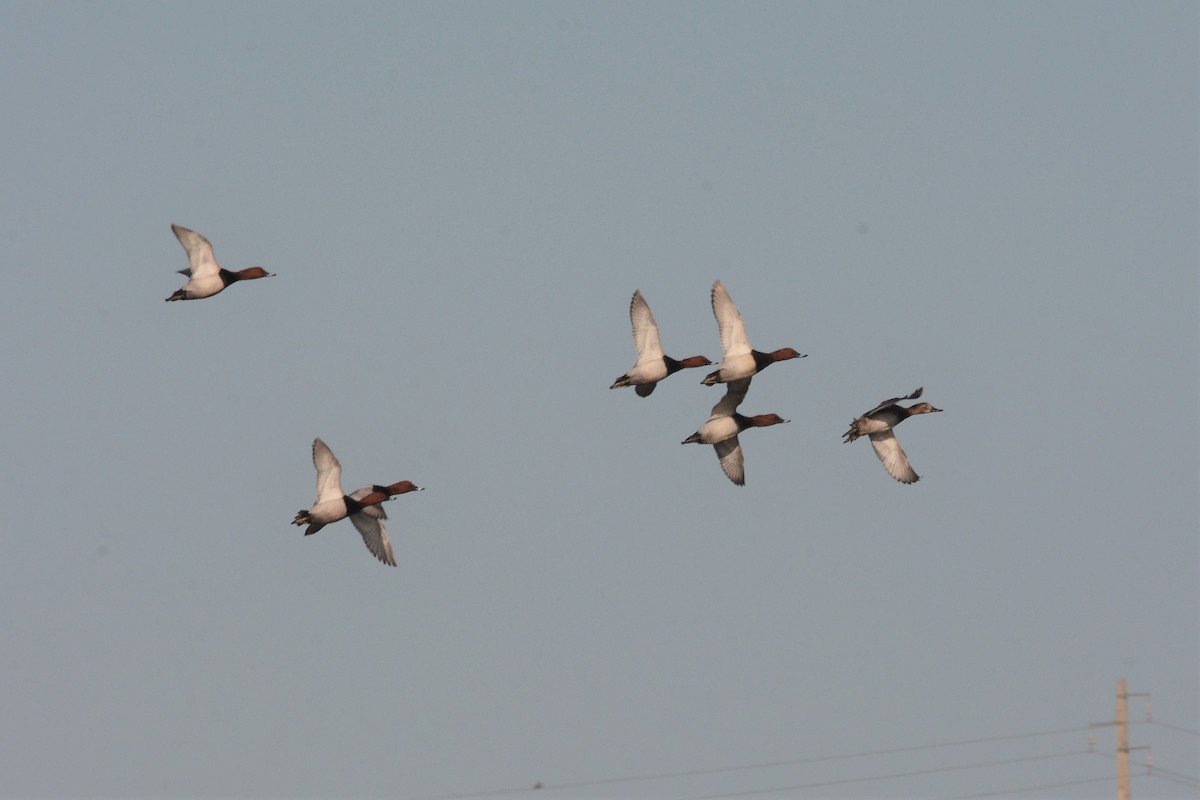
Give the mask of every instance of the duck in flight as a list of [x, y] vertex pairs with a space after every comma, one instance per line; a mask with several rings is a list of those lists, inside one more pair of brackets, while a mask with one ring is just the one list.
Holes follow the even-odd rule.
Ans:
[[172, 224], [172, 230], [187, 254], [190, 267], [177, 271], [189, 277], [185, 285], [168, 297], [166, 301], [192, 300], [205, 298], [215, 295], [234, 282], [274, 276], [257, 265], [237, 271], [230, 271], [220, 267], [214, 257], [211, 243], [201, 234], [178, 225]]
[[349, 517], [351, 522], [361, 535], [369, 551], [383, 563], [393, 566], [398, 565], [383, 522], [388, 516], [380, 504], [393, 496], [423, 489], [408, 481], [402, 481], [389, 485], [366, 485], [347, 495], [341, 487], [341, 465], [330, 449], [320, 438], [315, 438], [312, 448], [313, 461], [317, 475], [316, 501], [312, 507], [299, 511], [293, 521], [294, 525], [307, 525], [305, 536], [314, 534], [330, 523]]
[[681, 444], [696, 443], [713, 445], [722, 468], [729, 479], [736, 485], [741, 486], [745, 483], [743, 454], [738, 437], [739, 433], [751, 427], [762, 427], [789, 422], [776, 414], [746, 416], [738, 413], [736, 409], [744, 399], [751, 382], [750, 377], [728, 383], [725, 395], [713, 408], [709, 419]]
[[749, 378], [761, 371], [771, 364], [779, 361], [807, 357], [792, 348], [786, 347], [767, 353], [753, 349], [748, 340], [744, 321], [723, 284], [719, 280], [714, 283], [711, 293], [711, 306], [717, 322], [723, 350], [723, 356], [719, 369], [707, 375], [701, 383], [711, 385]]
[[658, 382], [682, 369], [711, 365], [711, 361], [701, 355], [678, 360], [665, 355], [660, 339], [659, 329], [647, 303], [639, 290], [633, 294], [630, 306], [630, 318], [638, 360], [634, 367], [615, 381], [609, 389], [633, 386], [639, 397], [647, 397], [653, 392]]
[[922, 386], [907, 396], [888, 399], [851, 422], [850, 428], [844, 435], [844, 443], [849, 443], [864, 435], [868, 436], [876, 454], [888, 474], [901, 483], [910, 484], [917, 482], [920, 478], [911, 465], [906, 454], [894, 434], [894, 427], [914, 415], [943, 411], [925, 401], [908, 407], [898, 405], [901, 401], [917, 399], [924, 393]]

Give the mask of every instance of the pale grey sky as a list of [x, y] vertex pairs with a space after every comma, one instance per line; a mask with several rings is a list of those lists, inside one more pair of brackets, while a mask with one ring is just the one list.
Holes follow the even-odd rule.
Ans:
[[[8, 284], [0, 299], [6, 425], [0, 570], [0, 796], [466, 796], [545, 783], [551, 797], [696, 797], [756, 792], [775, 797], [961, 797], [1043, 786], [1021, 797], [1111, 797], [1112, 729], [1086, 754], [1086, 725], [1112, 719], [1116, 678], [1153, 695], [1155, 723], [1135, 725], [1131, 745], [1152, 744], [1157, 775], [1135, 777], [1135, 797], [1194, 797], [1199, 767], [1198, 619], [1197, 11], [1194, 3], [362, 3], [0, 4], [0, 227]], [[756, 378], [742, 411], [781, 413], [791, 424], [745, 433], [747, 487], [729, 484], [709, 447], [680, 446], [720, 396], [696, 369], [670, 378], [648, 400], [606, 387], [635, 361], [626, 312], [634, 288], [646, 294], [670, 355], [721, 355], [707, 292], [719, 277], [738, 303], [755, 346], [808, 352]], [[321, 435], [341, 458], [347, 487], [409, 478], [429, 490], [388, 504], [397, 570], [376, 563], [346, 521], [306, 538], [288, 522], [314, 496], [310, 443]], [[905, 487], [884, 474], [866, 442], [840, 443], [851, 417], [920, 385], [942, 414], [907, 421], [898, 434], [923, 480]], [[203, 301], [165, 304], [186, 262], [169, 224], [203, 232], [226, 268], [261, 265], [278, 274]], [[856, 757], [701, 775], [702, 770], [836, 756]], [[859, 754], [1049, 731], [1061, 733], [864, 756]], [[580, 784], [671, 773], [682, 777]]]

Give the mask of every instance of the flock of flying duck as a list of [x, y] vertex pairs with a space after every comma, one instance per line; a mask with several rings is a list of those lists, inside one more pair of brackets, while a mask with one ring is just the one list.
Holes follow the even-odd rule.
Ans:
[[[744, 457], [738, 435], [750, 427], [765, 427], [787, 422], [777, 414], [744, 415], [736, 411], [746, 396], [753, 377], [775, 362], [806, 357], [789, 346], [768, 353], [753, 349], [747, 337], [744, 320], [720, 280], [713, 284], [711, 295], [712, 309], [717, 322], [723, 350], [721, 365], [701, 382], [706, 385], [726, 384], [726, 393], [713, 408], [707, 421], [682, 443], [711, 444], [727, 477], [738, 486], [745, 484]], [[697, 356], [676, 360], [664, 354], [656, 321], [639, 289], [634, 293], [629, 309], [638, 362], [612, 384], [611, 389], [633, 386], [640, 397], [647, 397], [653, 392], [658, 382], [683, 369], [711, 365], [707, 357]], [[889, 399], [852, 421], [843, 442], [851, 442], [862, 436], [868, 436], [880, 461], [890, 476], [906, 485], [919, 481], [892, 429], [910, 416], [941, 411], [925, 401], [906, 408], [897, 404], [901, 401], [920, 398], [923, 388], [918, 388], [907, 396]]]
[[[703, 379], [703, 385], [726, 384], [726, 392], [697, 431], [681, 442], [713, 445], [725, 475], [736, 485], [744, 485], [744, 458], [738, 435], [750, 427], [765, 427], [786, 422], [778, 414], [742, 415], [737, 410], [746, 397], [752, 378], [774, 362], [806, 357], [790, 347], [764, 353], [750, 347], [743, 319], [720, 280], [715, 282], [711, 292], [712, 309], [717, 322], [724, 355], [718, 368]], [[385, 485], [369, 484], [346, 494], [341, 484], [341, 465], [328, 446], [318, 437], [311, 447], [316, 474], [316, 500], [312, 507], [298, 512], [292, 524], [307, 525], [305, 535], [312, 535], [327, 525], [348, 517], [371, 553], [382, 562], [395, 567], [397, 563], [383, 521], [388, 517], [381, 504], [400, 494], [423, 490], [408, 480]], [[635, 291], [629, 308], [638, 360], [634, 367], [616, 380], [610, 388], [633, 386], [640, 397], [648, 397], [660, 381], [683, 369], [712, 365], [703, 355], [676, 360], [664, 354], [657, 325], [641, 291]], [[910, 484], [919, 480], [892, 429], [912, 415], [942, 411], [926, 402], [903, 408], [898, 402], [920, 398], [923, 389], [919, 388], [907, 396], [888, 399], [856, 419], [844, 435], [845, 443], [867, 435], [886, 471], [899, 482]], [[189, 280], [166, 301], [203, 299], [215, 295], [233, 283], [273, 276], [258, 265], [233, 272], [220, 267], [215, 259], [211, 243], [199, 233], [174, 224], [172, 230], [187, 254], [189, 267], [178, 271]]]

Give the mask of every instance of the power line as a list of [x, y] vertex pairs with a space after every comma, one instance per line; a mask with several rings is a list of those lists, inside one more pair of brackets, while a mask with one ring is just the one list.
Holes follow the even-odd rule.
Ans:
[[[1023, 794], [1027, 792], [1036, 792], [1043, 789], [1058, 789], [1070, 786], [1083, 786], [1087, 783], [1107, 783], [1113, 779], [1109, 777], [1089, 777], [1074, 781], [1066, 781], [1059, 783], [1043, 783], [1036, 786], [1029, 786], [1012, 789], [997, 789], [992, 792], [981, 792], [977, 794], [965, 794], [949, 800], [973, 800], [977, 798], [995, 798], [1008, 794]], [[1092, 756], [1101, 756], [1110, 760], [1117, 758], [1109, 753], [1104, 753], [1088, 750], [1088, 754]]]
[[[947, 800], [976, 800], [983, 798], [1002, 796], [1094, 783], [1111, 782], [1111, 777], [1103, 777], [1048, 784], [960, 796]], [[1192, 788], [1200, 787], [1200, 780], [1192, 778], [1155, 767], [1152, 771], [1139, 772], [1130, 777], [1135, 778], [1159, 778], [1174, 783]]]
[[793, 791], [801, 789], [822, 788], [839, 785], [911, 777], [972, 769], [1049, 760], [1088, 754], [1087, 750], [1081, 750], [1053, 754], [1020, 758], [994, 760], [969, 764], [941, 767], [880, 775], [765, 788], [705, 795], [695, 800], [715, 800], [719, 798], [741, 797], [768, 793]]
[[1024, 793], [1034, 791], [1094, 783], [1111, 782], [1111, 777], [1105, 777], [1084, 779], [1072, 781], [1040, 785], [961, 796], [949, 800], [974, 800], [978, 798], [982, 798]]
[[623, 777], [599, 779], [562, 784], [555, 784], [553, 788], [580, 788], [619, 783], [649, 780], [668, 779], [774, 768], [895, 754], [964, 745], [987, 743], [1069, 733], [1080, 733], [1086, 731], [1086, 726], [1077, 728], [1050, 730], [979, 738], [865, 751], [855, 753], [820, 756], [750, 764]]
[[1159, 777], [1169, 781], [1193, 787], [1200, 787], [1200, 779], [1172, 771], [1158, 766], [1155, 766], [1146, 773], [1149, 777]]
[[1138, 724], [1151, 724], [1171, 730], [1195, 736], [1200, 736], [1200, 731], [1198, 731], [1173, 725], [1156, 720], [1150, 720]]
[[[1090, 730], [1087, 726], [1055, 729], [925, 744], [825, 756], [820, 756], [719, 767], [631, 775], [544, 785], [541, 790], [546, 791], [574, 789], [643, 781], [662, 780], [791, 766], [895, 754], [952, 747], [1084, 732]], [[520, 787], [422, 796], [410, 800], [465, 800], [529, 791], [530, 785]]]
[[528, 785], [520, 787], [514, 787], [454, 794], [426, 795], [411, 799], [413, 800], [467, 800], [471, 798], [479, 798], [527, 792], [532, 788]]

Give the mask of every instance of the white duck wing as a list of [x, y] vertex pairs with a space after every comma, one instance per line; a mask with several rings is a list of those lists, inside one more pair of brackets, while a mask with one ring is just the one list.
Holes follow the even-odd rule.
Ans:
[[747, 378], [726, 383], [727, 389], [721, 400], [713, 407], [710, 418], [733, 416], [737, 408], [744, 400], [751, 382], [751, 378]]
[[662, 360], [664, 353], [661, 344], [659, 330], [648, 305], [639, 290], [634, 293], [630, 307], [630, 316], [634, 341], [639, 363], [650, 361]]
[[883, 401], [874, 408], [869, 411], [865, 412], [862, 416], [866, 417], [871, 415], [884, 409], [895, 405], [902, 401], [910, 400], [919, 398], [923, 392], [923, 387], [919, 387], [918, 389], [906, 396], [893, 398]]
[[343, 496], [344, 492], [340, 483], [341, 471], [340, 463], [326, 444], [319, 437], [314, 440], [312, 449], [313, 455], [313, 462], [316, 469], [316, 482], [317, 504]]
[[743, 319], [727, 291], [719, 280], [714, 283], [711, 294], [712, 309], [718, 325], [723, 351], [723, 358], [728, 359], [735, 356], [749, 354], [752, 349], [747, 337]]
[[195, 279], [217, 274], [220, 268], [214, 257], [211, 243], [201, 234], [178, 225], [172, 224], [172, 230], [187, 254], [189, 262], [189, 270], [184, 273]]
[[738, 436], [736, 435], [715, 444], [714, 448], [723, 470], [732, 482], [739, 486], [744, 485], [744, 459]]
[[378, 560], [391, 566], [398, 566], [383, 521], [386, 517], [386, 513], [380, 505], [372, 505], [364, 508], [359, 512], [351, 515], [350, 520], [362, 537], [367, 548]]
[[891, 429], [869, 435], [874, 451], [887, 472], [897, 481], [907, 484], [915, 483], [919, 478], [909, 463], [907, 456]]

